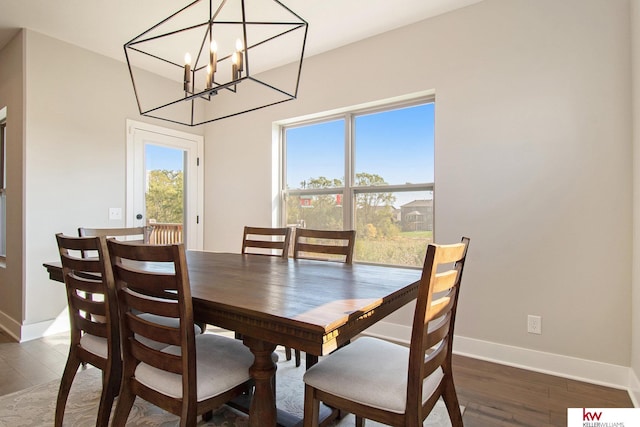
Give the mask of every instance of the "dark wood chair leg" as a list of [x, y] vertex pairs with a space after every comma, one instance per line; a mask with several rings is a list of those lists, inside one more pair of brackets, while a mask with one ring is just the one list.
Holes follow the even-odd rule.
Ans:
[[98, 413], [96, 424], [96, 427], [108, 427], [111, 412], [115, 397], [119, 394], [121, 380], [122, 364], [114, 361], [113, 366], [107, 366], [103, 371], [103, 384]]
[[111, 427], [124, 427], [134, 402], [135, 396], [129, 391], [129, 387], [122, 387], [121, 391], [116, 407], [115, 413], [113, 417]]
[[61, 380], [57, 398], [54, 425], [56, 427], [61, 427], [63, 424], [64, 414], [69, 392], [77, 371], [81, 363], [80, 359], [76, 355], [74, 350], [72, 349], [69, 354]]
[[305, 416], [303, 422], [303, 427], [318, 427], [319, 423], [319, 408], [320, 402], [315, 398], [313, 388], [305, 384], [304, 403], [304, 412]]
[[446, 406], [451, 421], [452, 427], [462, 427], [463, 425], [462, 415], [453, 380], [452, 376], [447, 375], [444, 381], [444, 388], [442, 397]]

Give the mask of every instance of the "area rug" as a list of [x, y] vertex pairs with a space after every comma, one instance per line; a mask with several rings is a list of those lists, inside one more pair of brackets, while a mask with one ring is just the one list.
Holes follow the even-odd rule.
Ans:
[[[0, 397], [0, 427], [52, 426], [59, 382], [57, 380]], [[78, 373], [73, 384], [65, 412], [64, 426], [87, 427], [95, 425], [100, 391], [100, 371], [94, 368], [88, 368]], [[277, 373], [277, 404], [279, 408], [296, 415], [302, 418], [304, 386], [301, 378], [304, 371], [304, 366], [296, 368], [294, 362], [285, 360], [284, 354], [280, 354]], [[128, 419], [127, 426], [146, 427], [150, 426], [173, 427], [178, 425], [179, 418], [137, 398]], [[198, 423], [198, 427], [247, 427], [248, 421], [246, 415], [224, 405], [216, 411], [212, 420]], [[444, 403], [440, 400], [423, 425], [433, 427], [449, 427], [450, 423]], [[350, 415], [337, 422], [336, 427], [354, 426], [354, 416]], [[366, 426], [373, 427], [382, 425], [368, 420]]]

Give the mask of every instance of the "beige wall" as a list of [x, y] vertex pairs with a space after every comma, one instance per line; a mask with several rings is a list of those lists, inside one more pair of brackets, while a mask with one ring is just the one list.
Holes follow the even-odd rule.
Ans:
[[7, 107], [7, 144], [6, 148], [7, 162], [6, 176], [7, 226], [7, 250], [6, 267], [0, 267], [0, 323], [12, 332], [19, 331], [23, 318], [23, 269], [24, 265], [23, 204], [22, 194], [23, 190], [24, 156], [23, 157], [25, 135], [24, 114], [24, 32], [19, 32], [4, 49], [0, 50], [0, 108]]
[[[206, 250], [236, 251], [244, 223], [269, 224], [272, 211], [272, 122], [313, 113], [428, 90], [436, 90], [436, 144], [435, 201], [436, 241], [452, 242], [467, 234], [472, 240], [457, 326], [459, 336], [624, 366], [630, 364], [631, 302], [631, 155], [629, 3], [624, 0], [486, 0], [478, 4], [305, 60], [298, 100], [222, 121], [207, 127], [205, 187], [209, 190], [205, 199]], [[525, 332], [528, 313], [543, 316], [543, 335], [532, 335]], [[408, 326], [411, 313], [407, 309], [390, 320]], [[224, 206], [247, 206], [232, 218], [225, 214]]]

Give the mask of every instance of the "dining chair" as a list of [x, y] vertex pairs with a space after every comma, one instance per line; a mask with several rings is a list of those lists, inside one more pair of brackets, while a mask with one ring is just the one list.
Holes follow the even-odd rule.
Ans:
[[295, 232], [294, 252], [293, 257], [296, 259], [318, 259], [328, 261], [336, 261], [351, 264], [353, 260], [353, 255], [355, 244], [355, 238], [356, 234], [355, 230], [318, 230], [299, 228]]
[[283, 258], [287, 258], [289, 254], [289, 250], [291, 231], [289, 227], [276, 228], [254, 227], [244, 226], [241, 254], [251, 254], [264, 255], [279, 256]]
[[[244, 226], [241, 253], [245, 254], [271, 256], [278, 256], [286, 259], [289, 255], [289, 251], [291, 232], [291, 228], [287, 227], [277, 228]], [[292, 356], [292, 349], [289, 347], [285, 347], [286, 360], [291, 360]], [[297, 351], [296, 367], [300, 365], [300, 355]], [[241, 334], [235, 333], [236, 339], [242, 339]]]
[[[295, 232], [294, 245], [294, 251], [293, 255], [294, 259], [311, 259], [327, 261], [342, 262], [351, 264], [353, 260], [353, 255], [355, 244], [356, 230], [318, 230], [301, 228], [297, 228]], [[300, 350], [295, 350], [296, 367], [300, 366], [301, 362]], [[286, 353], [287, 360], [290, 360], [290, 353]]]
[[[122, 384], [111, 426], [124, 426], [126, 422], [136, 396], [180, 417], [180, 426], [195, 426], [197, 416], [207, 413], [246, 391], [250, 380], [249, 369], [255, 357], [242, 342], [224, 336], [212, 334], [195, 334], [193, 326], [193, 310], [184, 244], [160, 245], [143, 245], [109, 239], [107, 243], [113, 270], [120, 310], [120, 324], [122, 335], [123, 372]], [[170, 326], [143, 319], [138, 313], [149, 313], [179, 320], [178, 326]], [[145, 345], [141, 338], [164, 343], [165, 347], [161, 349], [152, 348]]]
[[[151, 244], [151, 236], [154, 231], [154, 226], [141, 226], [139, 227], [111, 228], [95, 228], [79, 227], [78, 232], [79, 236], [103, 236], [107, 238], [113, 238], [117, 240], [125, 240], [131, 242], [146, 244]], [[206, 324], [201, 322], [195, 322], [196, 333], [203, 333], [206, 329]], [[167, 319], [161, 319], [157, 315], [158, 319], [154, 319], [154, 321], [162, 321], [171, 323], [175, 320]], [[83, 250], [83, 256], [89, 256], [92, 254]], [[154, 317], [146, 313], [143, 317]]]
[[[70, 346], [67, 360], [62, 377], [57, 398], [54, 423], [56, 427], [62, 426], [66, 404], [73, 381], [81, 363], [90, 364], [102, 370], [102, 387], [96, 425], [107, 427], [114, 398], [118, 393], [121, 381], [121, 351], [116, 292], [105, 237], [72, 237], [58, 233], [56, 238], [60, 256], [67, 297], [70, 323]], [[90, 250], [98, 255], [93, 258], [83, 258], [82, 253]]]
[[356, 427], [364, 427], [364, 419], [370, 419], [386, 425], [401, 426], [421, 426], [440, 396], [444, 400], [452, 425], [456, 427], [464, 425], [454, 385], [452, 367], [452, 350], [457, 304], [469, 240], [464, 236], [461, 243], [449, 245], [429, 244], [419, 285], [409, 347], [370, 337], [363, 337], [329, 355], [305, 372], [304, 427], [318, 427], [319, 401], [331, 406], [352, 413], [356, 416]]

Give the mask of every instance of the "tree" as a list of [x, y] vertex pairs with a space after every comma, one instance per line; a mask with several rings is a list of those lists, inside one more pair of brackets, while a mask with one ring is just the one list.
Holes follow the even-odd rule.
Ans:
[[[290, 196], [287, 202], [287, 224], [297, 224], [307, 228], [324, 229], [342, 229], [342, 205], [337, 203], [338, 198], [336, 194], [322, 194], [324, 195], [302, 196]], [[312, 189], [340, 188], [344, 185], [341, 179], [330, 179], [323, 176], [310, 179], [301, 183], [301, 188]]]
[[[342, 194], [341, 190], [335, 190], [341, 192], [333, 194], [315, 194], [311, 196], [290, 196], [287, 202], [287, 224], [296, 224], [308, 228], [327, 229], [343, 229], [342, 217], [343, 213], [341, 201]], [[368, 239], [391, 237], [397, 235], [399, 230], [393, 219], [393, 204], [396, 200], [392, 192], [378, 192], [374, 193], [357, 193], [355, 206], [357, 219], [356, 228], [359, 236]], [[303, 181], [299, 186], [304, 189], [318, 189], [341, 188], [345, 185], [341, 179], [331, 179], [321, 176]], [[387, 184], [383, 178], [377, 174], [357, 173], [355, 185], [363, 187]]]
[[[358, 193], [356, 197], [356, 214], [357, 222], [356, 227], [358, 234], [366, 238], [389, 237], [396, 235], [399, 231], [393, 220], [393, 204], [395, 201], [395, 196], [389, 192], [377, 192], [373, 193]], [[356, 176], [356, 186], [369, 186], [386, 185], [387, 183], [379, 174], [359, 173]], [[375, 232], [371, 229], [372, 226]]]
[[148, 188], [145, 200], [147, 218], [154, 219], [158, 222], [165, 223], [182, 223], [184, 206], [183, 197], [183, 171], [157, 170], [152, 170], [148, 172]]

